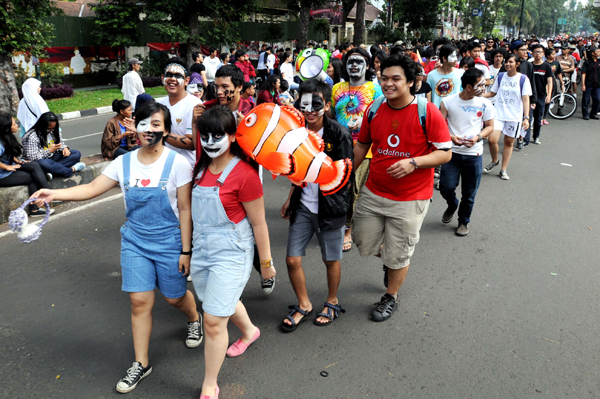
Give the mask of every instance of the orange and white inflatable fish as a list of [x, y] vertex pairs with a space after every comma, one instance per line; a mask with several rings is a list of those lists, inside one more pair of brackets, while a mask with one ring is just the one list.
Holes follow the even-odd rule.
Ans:
[[304, 187], [308, 183], [318, 183], [323, 195], [330, 195], [337, 192], [347, 184], [352, 170], [352, 163], [350, 159], [334, 161], [324, 153], [324, 142], [318, 134], [308, 130], [305, 126], [304, 116], [295, 108], [287, 106], [279, 106], [273, 103], [263, 103], [252, 110], [238, 125], [236, 135], [236, 140], [245, 153], [276, 176], [283, 175], [296, 185]]

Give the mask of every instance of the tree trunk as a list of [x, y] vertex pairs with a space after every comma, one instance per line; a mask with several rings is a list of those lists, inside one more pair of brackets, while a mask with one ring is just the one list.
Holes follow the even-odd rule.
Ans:
[[0, 112], [5, 112], [10, 114], [15, 117], [16, 117], [18, 109], [19, 100], [12, 62], [11, 55], [9, 54], [0, 54]]
[[342, 0], [342, 4], [343, 8], [342, 13], [342, 30], [343, 36], [346, 40], [344, 41], [348, 42], [350, 40], [346, 36], [347, 29], [346, 28], [347, 18], [350, 12], [356, 3], [356, 0]]
[[299, 24], [298, 43], [298, 47], [306, 48], [308, 40], [308, 33], [310, 17], [310, 7], [311, 3], [310, 0], [301, 0], [300, 5]]
[[188, 22], [188, 26], [190, 30], [190, 34], [191, 36], [187, 44], [187, 54], [186, 61], [189, 67], [196, 61], [192, 59], [192, 52], [194, 51], [201, 52], [201, 46], [199, 34], [199, 23], [198, 16], [197, 12], [189, 16]]
[[354, 36], [353, 41], [355, 44], [357, 46], [365, 42], [365, 30], [366, 32], [365, 24], [364, 15], [365, 17], [366, 0], [357, 0], [357, 8], [356, 17], [354, 25]]

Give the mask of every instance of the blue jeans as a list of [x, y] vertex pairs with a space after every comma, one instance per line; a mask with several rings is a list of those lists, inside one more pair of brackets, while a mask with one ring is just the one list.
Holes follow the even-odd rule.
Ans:
[[[531, 123], [533, 119], [534, 114], [534, 110], [530, 110], [529, 117], [529, 123], [530, 121], [529, 127], [526, 131], [526, 134], [524, 138], [524, 144], [527, 145], [529, 144], [531, 137], [531, 133], [532, 125]], [[537, 104], [536, 107], [537, 109]]]
[[[584, 117], [593, 116], [597, 114], [600, 108], [600, 87], [587, 87], [586, 85], [586, 90], [583, 94], [582, 109], [582, 116]], [[591, 113], [588, 113], [588, 105], [590, 100], [590, 96], [592, 99], [592, 106]]]
[[536, 107], [533, 111], [534, 124], [533, 129], [533, 139], [539, 138], [542, 124], [541, 123], [543, 118], [545, 106], [545, 97], [540, 98], [542, 99], [538, 98], [536, 103]]
[[[482, 174], [482, 156], [461, 155], [453, 152], [451, 160], [447, 163], [441, 166], [440, 186], [439, 189], [440, 193], [447, 203], [449, 208], [455, 210], [458, 208], [458, 220], [459, 224], [468, 224], [474, 205], [475, 198], [480, 182]], [[460, 205], [455, 193], [457, 187], [462, 177], [461, 190], [461, 198]]]
[[50, 173], [54, 176], [65, 177], [70, 177], [73, 173], [72, 166], [79, 162], [81, 157], [81, 153], [76, 150], [70, 150], [71, 152], [68, 157], [64, 157], [61, 151], [56, 151], [51, 158], [37, 160], [45, 174], [46, 173]]

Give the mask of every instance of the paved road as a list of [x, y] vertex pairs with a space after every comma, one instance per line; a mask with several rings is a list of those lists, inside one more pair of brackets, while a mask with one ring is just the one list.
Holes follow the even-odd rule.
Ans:
[[101, 138], [107, 121], [115, 115], [111, 113], [109, 114], [100, 115], [89, 117], [79, 118], [60, 122], [64, 139], [69, 146], [80, 151], [83, 157], [101, 153], [100, 146]]
[[[401, 290], [400, 308], [388, 323], [372, 323], [367, 313], [383, 293], [381, 263], [375, 258], [361, 259], [354, 248], [343, 260], [343, 274], [339, 298], [347, 313], [327, 329], [307, 323], [289, 336], [279, 332], [278, 325], [294, 300], [284, 264], [287, 224], [276, 215], [289, 187], [285, 178], [265, 182], [267, 214], [275, 261], [280, 275], [274, 294], [264, 297], [254, 273], [243, 296], [252, 319], [262, 329], [262, 337], [240, 359], [226, 359], [220, 376], [221, 398], [550, 398], [597, 398], [600, 392], [598, 303], [600, 210], [599, 159], [596, 144], [600, 122], [573, 119], [552, 122], [542, 130], [542, 144], [515, 154], [509, 168], [510, 181], [503, 181], [496, 175], [484, 175], [467, 239], [453, 236], [454, 225], [442, 225], [440, 218], [445, 206], [437, 191], [424, 224], [408, 277]], [[127, 296], [120, 291], [118, 228], [124, 220], [121, 197], [63, 217], [52, 217], [39, 241], [27, 246], [18, 244], [15, 235], [1, 236], [0, 337], [2, 360], [0, 364], [0, 398], [100, 398], [119, 397], [113, 387], [133, 360]], [[150, 355], [155, 370], [128, 398], [198, 398], [203, 374], [203, 350], [184, 347], [185, 319], [160, 299], [154, 309], [155, 320]], [[326, 296], [325, 272], [314, 240], [305, 261], [307, 281], [314, 306], [318, 308]], [[239, 337], [234, 327], [230, 328], [230, 342]], [[325, 368], [330, 377], [318, 375]]]

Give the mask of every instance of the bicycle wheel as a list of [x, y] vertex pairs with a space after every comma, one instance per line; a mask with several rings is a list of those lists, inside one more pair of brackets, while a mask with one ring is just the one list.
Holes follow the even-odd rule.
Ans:
[[570, 94], [564, 94], [564, 97], [562, 107], [560, 104], [561, 94], [556, 94], [551, 100], [550, 104], [548, 104], [549, 108], [549, 113], [553, 118], [558, 119], [566, 119], [573, 115], [577, 108], [577, 101], [576, 97]]

